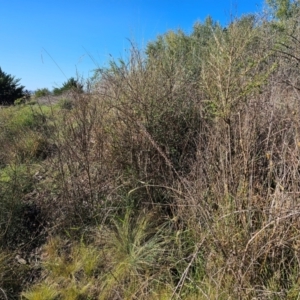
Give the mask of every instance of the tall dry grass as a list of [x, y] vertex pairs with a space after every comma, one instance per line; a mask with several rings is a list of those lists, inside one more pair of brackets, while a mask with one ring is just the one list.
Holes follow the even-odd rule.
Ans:
[[[90, 91], [78, 94], [74, 92], [71, 106], [58, 108], [50, 105], [51, 117], [44, 128], [51, 128], [51, 134], [45, 137], [54, 150], [39, 164], [39, 172], [33, 184], [35, 193], [30, 198], [41, 210], [44, 217], [45, 235], [48, 239], [43, 248], [45, 256], [40, 264], [42, 276], [22, 295], [26, 299], [40, 299], [47, 293], [49, 299], [101, 299], [296, 299], [299, 295], [299, 221], [299, 92], [294, 77], [296, 70], [289, 72], [289, 68], [294, 62], [295, 47], [289, 48], [289, 54], [281, 55], [282, 35], [271, 26], [252, 17], [234, 21], [224, 30], [217, 26], [210, 26], [211, 33], [204, 47], [195, 37], [191, 40], [180, 33], [177, 41], [175, 33], [168, 34], [163, 48], [156, 56], [150, 57], [133, 47], [128, 60], [111, 63], [110, 67], [99, 71]], [[185, 49], [195, 49], [201, 46], [203, 50], [201, 57], [196, 50], [187, 58], [179, 54]], [[292, 37], [284, 43], [293, 43], [299, 34], [298, 30], [289, 33]], [[30, 186], [24, 197], [33, 192]]]

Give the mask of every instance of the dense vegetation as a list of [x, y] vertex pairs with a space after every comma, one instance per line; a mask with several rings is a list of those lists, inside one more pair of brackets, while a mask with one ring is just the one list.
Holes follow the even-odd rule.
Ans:
[[208, 17], [204, 23], [196, 23], [191, 34], [170, 31], [148, 44], [144, 53], [133, 46], [128, 60], [111, 61], [109, 68], [97, 70], [86, 91], [76, 80], [76, 89], [72, 89], [72, 103], [40, 104], [7, 107], [0, 110], [0, 263], [0, 298], [36, 300], [85, 299], [298, 299], [300, 294], [299, 274], [300, 154], [300, 89], [299, 74], [300, 18], [298, 1], [284, 6], [285, 1], [269, 1], [273, 19], [248, 15], [234, 20], [225, 27]]

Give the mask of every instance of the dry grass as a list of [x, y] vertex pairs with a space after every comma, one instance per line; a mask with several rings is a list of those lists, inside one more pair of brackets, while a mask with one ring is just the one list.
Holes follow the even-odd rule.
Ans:
[[[10, 133], [20, 138], [1, 147], [0, 158], [5, 167], [1, 169], [2, 204], [6, 205], [5, 213], [1, 215], [1, 224], [14, 224], [21, 219], [22, 228], [35, 228], [22, 213], [24, 203], [29, 200], [39, 208], [43, 217], [42, 230], [24, 233], [28, 251], [40, 250], [40, 244], [32, 242], [39, 236], [48, 237], [41, 254], [37, 255], [37, 265], [42, 268], [41, 275], [23, 289], [23, 299], [287, 299], [297, 299], [299, 295], [299, 185], [300, 117], [299, 94], [294, 77], [297, 71], [288, 72], [296, 47], [283, 57], [281, 51], [273, 51], [282, 37], [266, 23], [256, 23], [252, 17], [233, 22], [226, 31], [210, 23], [206, 43], [194, 36], [190, 39], [182, 33], [170, 32], [159, 40], [158, 51], [153, 43], [150, 54], [146, 57], [134, 47], [128, 60], [114, 63], [107, 70], [100, 70], [91, 93], [72, 94], [72, 105], [49, 106], [42, 114], [41, 123], [33, 123], [26, 111], [25, 118], [17, 117], [0, 137], [6, 142]], [[53, 151], [42, 157], [37, 155], [40, 143], [51, 146]], [[7, 164], [14, 158], [16, 177], [9, 175]], [[24, 172], [32, 160], [36, 164], [32, 172]], [[11, 235], [0, 235], [7, 243], [15, 235]], [[23, 249], [24, 239], [14, 249]], [[295, 38], [299, 36], [299, 28], [293, 32]], [[8, 206], [9, 199], [13, 199], [14, 206]], [[31, 129], [25, 133], [24, 125]], [[5, 120], [9, 123], [8, 111]]]

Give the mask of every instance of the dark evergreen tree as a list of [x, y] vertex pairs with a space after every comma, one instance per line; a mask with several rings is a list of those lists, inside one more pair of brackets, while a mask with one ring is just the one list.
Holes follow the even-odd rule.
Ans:
[[20, 79], [16, 79], [15, 77], [4, 72], [3, 72], [1, 68], [0, 69], [0, 104], [3, 105], [9, 105], [14, 104], [15, 100], [24, 96], [25, 96], [24, 86], [20, 85], [19, 84]]

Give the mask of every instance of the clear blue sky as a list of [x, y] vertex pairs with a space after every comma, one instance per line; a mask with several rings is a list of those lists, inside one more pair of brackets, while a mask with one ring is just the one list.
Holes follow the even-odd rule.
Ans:
[[115, 58], [126, 56], [126, 52], [130, 47], [128, 39], [133, 41], [142, 48], [150, 41], [155, 39], [157, 35], [162, 34], [170, 30], [182, 29], [185, 33], [190, 33], [193, 25], [196, 21], [204, 21], [207, 15], [211, 15], [213, 19], [225, 25], [230, 21], [231, 14], [238, 16], [248, 13], [262, 12], [263, 0], [121, 0], [0, 0], [0, 66], [4, 72], [21, 79], [20, 83], [30, 90], [46, 87], [52, 90], [53, 87], [58, 87], [70, 77], [76, 77], [76, 72], [85, 79], [93, 74], [92, 70], [100, 66], [105, 66], [111, 55]]

